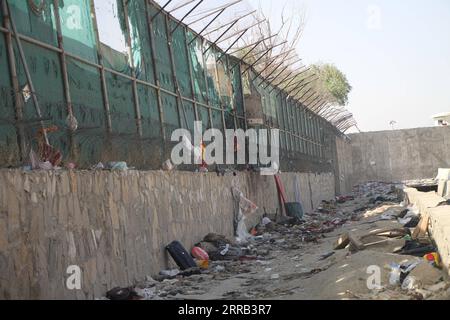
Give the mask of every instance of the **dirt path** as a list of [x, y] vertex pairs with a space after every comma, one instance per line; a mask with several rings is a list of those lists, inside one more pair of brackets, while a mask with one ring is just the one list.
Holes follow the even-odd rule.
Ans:
[[[421, 261], [421, 258], [391, 253], [405, 245], [405, 239], [388, 239], [384, 242], [354, 253], [347, 248], [340, 250], [333, 250], [338, 239], [343, 233], [350, 232], [358, 237], [375, 230], [382, 230], [388, 228], [404, 228], [396, 219], [380, 219], [388, 214], [397, 213], [406, 209], [399, 204], [379, 201], [375, 203], [366, 193], [356, 193], [355, 199], [342, 204], [334, 205], [332, 212], [322, 208], [322, 213], [316, 213], [308, 216], [305, 225], [287, 227], [275, 226], [271, 231], [267, 231], [257, 240], [252, 240], [249, 247], [258, 252], [258, 260], [242, 261], [213, 261], [205, 274], [177, 278], [160, 282], [151, 279], [137, 288], [137, 293], [148, 299], [180, 299], [199, 300], [248, 299], [255, 300], [274, 299], [305, 300], [330, 299], [334, 300], [363, 299], [450, 299], [449, 283], [444, 282], [444, 273], [433, 267], [429, 266], [425, 273], [430, 272], [428, 282], [413, 290], [402, 290], [400, 285], [390, 285], [389, 280], [392, 263], [400, 264], [407, 261]], [[346, 222], [337, 227], [331, 232], [305, 233], [305, 226], [329, 226], [331, 221], [339, 223], [343, 217], [347, 217]], [[367, 283], [373, 283], [373, 270], [379, 270], [380, 290], [370, 290]], [[360, 210], [370, 203], [373, 210]], [[355, 211], [360, 213], [355, 220]]]

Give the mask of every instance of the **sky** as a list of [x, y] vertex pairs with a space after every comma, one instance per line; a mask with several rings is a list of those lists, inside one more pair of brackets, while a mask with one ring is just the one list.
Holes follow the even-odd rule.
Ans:
[[394, 129], [400, 129], [433, 126], [432, 116], [439, 113], [450, 112], [450, 0], [380, 0], [374, 1], [356, 0], [247, 0], [257, 9], [260, 3], [265, 14], [275, 26], [280, 23], [280, 12], [285, 5], [288, 10], [304, 10], [306, 17], [305, 30], [297, 48], [300, 56], [306, 64], [321, 62], [333, 63], [345, 73], [353, 88], [348, 108], [353, 113], [361, 131], [392, 130], [391, 121], [395, 121]]

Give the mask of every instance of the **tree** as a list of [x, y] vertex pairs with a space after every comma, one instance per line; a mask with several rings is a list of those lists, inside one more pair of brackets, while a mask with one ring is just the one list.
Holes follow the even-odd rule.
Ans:
[[348, 81], [348, 80], [344, 73], [339, 70], [334, 64], [329, 64], [320, 63], [312, 65], [313, 73], [317, 75], [318, 79], [315, 84], [315, 92], [321, 92], [329, 96], [334, 101], [329, 101], [330, 103], [334, 103], [340, 106], [344, 106], [348, 104], [349, 98], [349, 93], [351, 92], [352, 88]]

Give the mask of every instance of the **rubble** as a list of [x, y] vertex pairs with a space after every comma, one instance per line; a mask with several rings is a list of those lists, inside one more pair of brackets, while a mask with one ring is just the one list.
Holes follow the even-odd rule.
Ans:
[[[177, 270], [162, 271], [160, 275], [151, 277], [135, 286], [134, 291], [141, 299], [150, 300], [195, 299], [234, 299], [301, 298], [308, 299], [312, 297], [330, 299], [432, 299], [437, 293], [445, 295], [448, 288], [436, 263], [436, 248], [425, 238], [413, 240], [412, 231], [402, 219], [418, 215], [416, 208], [404, 206], [396, 191], [396, 185], [372, 182], [355, 188], [353, 194], [322, 202], [315, 212], [304, 213], [301, 220], [295, 218], [264, 216], [259, 224], [253, 227], [252, 235], [247, 232], [251, 226], [244, 227], [247, 234], [244, 241], [237, 235], [236, 239], [213, 233], [208, 234], [190, 250], [197, 264], [208, 258], [207, 268], [196, 268], [183, 271]], [[240, 210], [236, 214], [238, 224], [248, 215], [254, 212], [256, 205], [244, 197], [238, 190], [234, 190]], [[367, 267], [377, 264], [382, 273], [382, 283], [378, 290], [370, 290], [367, 286]]]

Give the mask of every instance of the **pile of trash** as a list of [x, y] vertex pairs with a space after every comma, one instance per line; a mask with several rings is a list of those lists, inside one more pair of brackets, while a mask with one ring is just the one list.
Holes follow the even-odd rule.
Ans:
[[[352, 194], [325, 201], [313, 212], [303, 214], [302, 218], [266, 213], [256, 226], [248, 226], [249, 217], [256, 212], [257, 206], [236, 189], [231, 189], [236, 202], [235, 222], [235, 237], [231, 238], [215, 233], [208, 234], [188, 251], [177, 240], [165, 247], [179, 269], [165, 270], [131, 288], [116, 288], [107, 293], [107, 298], [113, 300], [123, 299], [125, 295], [128, 300], [142, 299], [147, 300], [182, 299], [188, 296], [207, 296], [208, 287], [206, 283], [223, 280], [241, 274], [249, 273], [255, 265], [266, 266], [276, 258], [295, 250], [301, 250], [309, 244], [321, 244], [325, 239], [338, 236], [338, 239], [330, 251], [320, 256], [319, 261], [324, 261], [343, 250], [348, 250], [349, 256], [365, 250], [372, 250], [405, 256], [405, 261], [397, 264], [392, 263], [384, 267], [390, 272], [389, 290], [404, 290], [424, 297], [434, 290], [447, 289], [442, 282], [439, 253], [428, 237], [415, 233], [415, 229], [420, 227], [420, 216], [416, 207], [401, 205], [396, 185], [372, 182], [355, 188]], [[382, 224], [391, 222], [396, 226], [370, 230], [370, 225], [378, 222]], [[353, 226], [363, 220], [362, 225], [369, 226], [369, 230], [363, 228], [364, 233], [353, 233]], [[352, 231], [330, 236], [329, 234], [348, 224]], [[277, 281], [281, 276], [275, 273], [270, 276], [270, 281]], [[311, 274], [322, 271], [318, 269], [311, 269]], [[387, 295], [387, 289], [377, 293]], [[265, 268], [269, 273], [271, 268]], [[373, 296], [360, 298], [373, 298]]]

